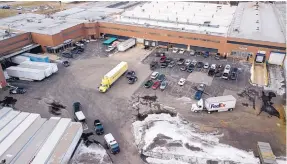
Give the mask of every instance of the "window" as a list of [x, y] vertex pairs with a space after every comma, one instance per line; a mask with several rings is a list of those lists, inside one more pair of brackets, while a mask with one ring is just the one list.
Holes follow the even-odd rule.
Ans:
[[227, 43], [234, 44], [242, 45], [251, 46], [258, 47], [267, 48], [281, 50], [286, 50], [286, 47], [280, 47], [267, 45], [255, 44], [251, 43], [247, 43], [234, 41], [229, 41], [228, 39]]

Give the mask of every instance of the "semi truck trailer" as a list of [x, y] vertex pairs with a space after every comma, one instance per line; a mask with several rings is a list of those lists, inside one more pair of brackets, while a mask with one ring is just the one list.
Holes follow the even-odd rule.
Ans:
[[103, 93], [107, 91], [115, 81], [121, 77], [128, 69], [128, 65], [127, 62], [123, 62], [123, 61], [120, 63], [114, 68], [105, 75], [104, 76], [102, 79], [100, 86], [98, 87], [99, 91]]
[[125, 51], [130, 48], [136, 45], [136, 40], [133, 38], [131, 38], [127, 40], [118, 44], [117, 47], [118, 51]]
[[25, 68], [18, 67], [12, 66], [6, 69], [8, 75], [12, 77], [16, 77], [23, 80], [36, 80], [40, 81], [44, 79], [45, 77], [45, 71], [37, 69]]
[[202, 98], [196, 104], [192, 104], [192, 106], [191, 111], [196, 112], [200, 111], [207, 110], [208, 113], [215, 112], [232, 111], [235, 107], [236, 103], [236, 99], [231, 95], [226, 95], [228, 96], [223, 96], [207, 98], [204, 103]]

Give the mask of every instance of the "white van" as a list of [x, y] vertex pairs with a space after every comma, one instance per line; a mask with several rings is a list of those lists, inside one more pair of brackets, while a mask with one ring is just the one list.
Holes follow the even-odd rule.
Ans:
[[116, 141], [111, 133], [109, 133], [104, 136], [105, 142], [107, 146], [110, 150], [112, 154], [116, 154], [120, 152], [120, 148], [119, 145]]
[[231, 66], [230, 65], [226, 65], [225, 67], [221, 78], [227, 80], [228, 80], [230, 72]]

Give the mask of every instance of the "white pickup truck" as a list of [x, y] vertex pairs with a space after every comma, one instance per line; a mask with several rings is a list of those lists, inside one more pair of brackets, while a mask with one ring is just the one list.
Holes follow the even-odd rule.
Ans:
[[192, 104], [191, 112], [197, 112], [205, 110], [207, 110], [208, 113], [215, 112], [232, 111], [235, 107], [236, 103], [236, 99], [231, 95], [227, 95], [229, 96], [223, 96], [207, 98], [204, 103], [202, 98], [196, 104]]

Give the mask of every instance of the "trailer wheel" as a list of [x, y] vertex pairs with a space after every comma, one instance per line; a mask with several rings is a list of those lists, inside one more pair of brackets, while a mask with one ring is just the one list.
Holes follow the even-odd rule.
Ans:
[[229, 108], [231, 109], [228, 109], [228, 111], [233, 111], [233, 108]]

